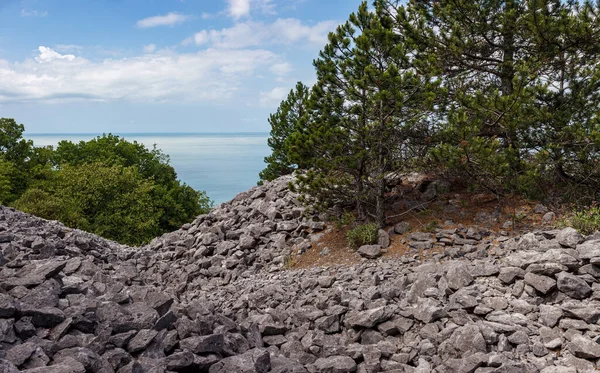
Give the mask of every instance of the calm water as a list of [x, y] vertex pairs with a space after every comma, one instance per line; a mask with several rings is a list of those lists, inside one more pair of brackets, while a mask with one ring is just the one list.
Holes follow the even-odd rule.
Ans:
[[[264, 167], [264, 157], [271, 153], [267, 143], [268, 133], [208, 134], [135, 134], [118, 134], [129, 141], [136, 141], [151, 149], [154, 144], [166, 154], [170, 155], [170, 164], [175, 168], [179, 179], [196, 189], [205, 190], [216, 203], [224, 202], [231, 199], [238, 193], [246, 190], [255, 185], [258, 180], [258, 174]], [[77, 142], [94, 138], [96, 134], [25, 134], [25, 137], [32, 140], [36, 146], [56, 145], [60, 140], [67, 140]]]

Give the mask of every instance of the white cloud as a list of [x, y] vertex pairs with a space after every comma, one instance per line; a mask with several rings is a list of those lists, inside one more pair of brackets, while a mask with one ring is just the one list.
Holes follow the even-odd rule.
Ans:
[[144, 52], [147, 53], [151, 53], [155, 51], [156, 49], [156, 45], [154, 44], [148, 44], [143, 47]]
[[142, 19], [136, 22], [136, 26], [139, 28], [148, 28], [160, 26], [173, 26], [184, 22], [190, 19], [190, 16], [174, 12], [169, 13], [165, 15], [154, 16]]
[[288, 94], [289, 90], [283, 87], [274, 87], [271, 91], [265, 92], [261, 91], [260, 93], [259, 102], [261, 106], [268, 107], [274, 107], [280, 103]]
[[300, 20], [293, 18], [280, 19], [274, 22], [269, 24], [262, 22], [249, 21], [238, 23], [232, 27], [219, 30], [203, 30], [193, 36], [183, 41], [183, 45], [194, 42], [198, 45], [203, 45], [209, 43], [214, 47], [219, 48], [239, 48], [256, 47], [271, 44], [289, 44], [303, 42], [313, 45], [322, 46], [326, 45], [328, 33], [334, 29], [338, 22], [331, 21], [323, 21], [313, 25], [309, 25], [303, 24]]
[[38, 48], [39, 52], [39, 56], [36, 57], [36, 60], [40, 63], [50, 62], [54, 60], [59, 60], [74, 61], [76, 57], [70, 54], [68, 55], [63, 55], [47, 47], [41, 46]]
[[250, 0], [227, 0], [228, 4], [228, 10], [227, 8], [228, 15], [235, 19], [238, 19], [250, 15]]
[[46, 17], [48, 14], [48, 12], [44, 11], [33, 10], [23, 9], [25, 8], [21, 9], [21, 17]]
[[223, 50], [210, 49], [188, 54], [161, 53], [147, 54], [135, 57], [94, 61], [72, 55], [63, 55], [49, 48], [41, 46], [37, 57], [14, 63], [0, 62], [0, 102], [27, 102], [106, 101], [159, 102], [175, 101], [182, 102], [222, 101], [231, 98], [246, 85], [248, 81], [261, 72], [267, 71], [279, 58], [271, 52], [264, 50]]
[[292, 65], [289, 63], [285, 62], [283, 63], [279, 63], [272, 66], [271, 65], [270, 71], [279, 76], [284, 76], [291, 72], [292, 70]]

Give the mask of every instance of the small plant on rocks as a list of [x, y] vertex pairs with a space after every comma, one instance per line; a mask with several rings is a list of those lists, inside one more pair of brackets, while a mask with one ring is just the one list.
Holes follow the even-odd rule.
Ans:
[[582, 234], [589, 235], [600, 229], [600, 206], [593, 206], [583, 210], [576, 210], [566, 217], [563, 223], [566, 226], [571, 226], [576, 229]]
[[355, 249], [363, 245], [375, 244], [378, 240], [378, 235], [379, 225], [375, 223], [370, 223], [368, 224], [359, 225], [352, 229], [347, 232], [346, 236], [349, 246]]
[[347, 226], [353, 223], [354, 222], [354, 218], [353, 214], [347, 211], [346, 210], [341, 217], [334, 217], [332, 220], [335, 225], [336, 229], [341, 229], [342, 227]]

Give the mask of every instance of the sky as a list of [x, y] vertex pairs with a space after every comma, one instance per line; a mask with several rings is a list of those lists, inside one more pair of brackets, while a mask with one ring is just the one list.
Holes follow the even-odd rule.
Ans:
[[327, 34], [358, 8], [359, 0], [6, 0], [0, 0], [0, 117], [14, 118], [25, 126], [26, 133], [262, 132], [270, 131], [267, 119], [298, 81], [310, 85], [315, 82], [313, 61], [327, 41]]

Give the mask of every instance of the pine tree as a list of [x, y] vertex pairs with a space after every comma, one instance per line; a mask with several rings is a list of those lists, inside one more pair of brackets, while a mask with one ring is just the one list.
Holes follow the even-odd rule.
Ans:
[[308, 100], [310, 89], [301, 82], [297, 82], [295, 89], [291, 90], [285, 100], [281, 102], [275, 114], [271, 114], [268, 120], [271, 127], [270, 137], [268, 140], [268, 144], [272, 151], [271, 155], [265, 157], [266, 168], [259, 173], [261, 182], [265, 180], [273, 180], [280, 176], [292, 173], [297, 167], [288, 159], [289, 138], [299, 125], [298, 123], [301, 117], [305, 115], [306, 109], [306, 101]]
[[426, 122], [428, 110], [432, 107], [436, 82], [428, 75], [421, 75], [412, 68], [411, 47], [403, 43], [402, 36], [394, 32], [392, 19], [379, 7], [372, 13], [364, 2], [357, 12], [350, 15], [349, 20], [329, 36], [329, 43], [314, 63], [318, 79], [309, 103], [309, 113], [304, 119], [305, 127], [294, 134], [292, 152], [297, 160], [302, 160], [312, 168], [300, 178], [301, 190], [309, 193], [324, 205], [351, 204], [355, 206], [359, 218], [371, 218], [381, 225], [385, 225], [385, 194], [390, 174], [405, 169], [423, 143], [422, 139], [427, 136]]
[[[454, 166], [496, 193], [519, 190], [531, 176], [539, 174], [541, 170], [531, 163], [531, 158], [540, 154], [540, 138], [546, 138], [558, 129], [544, 112], [564, 117], [572, 117], [565, 110], [548, 101], [568, 75], [560, 66], [570, 69], [583, 61], [580, 57], [592, 58], [591, 50], [597, 49], [597, 8], [589, 4], [581, 5], [575, 1], [515, 0], [470, 1], [466, 0], [414, 1], [405, 6], [398, 6], [398, 2], [387, 0], [386, 4], [397, 11], [397, 28], [421, 48], [419, 52], [435, 60], [442, 71], [443, 85], [448, 88], [450, 103], [445, 109], [446, 114], [439, 146], [434, 154], [445, 164]], [[574, 87], [580, 76], [570, 82]], [[561, 125], [562, 129], [573, 127]]]

